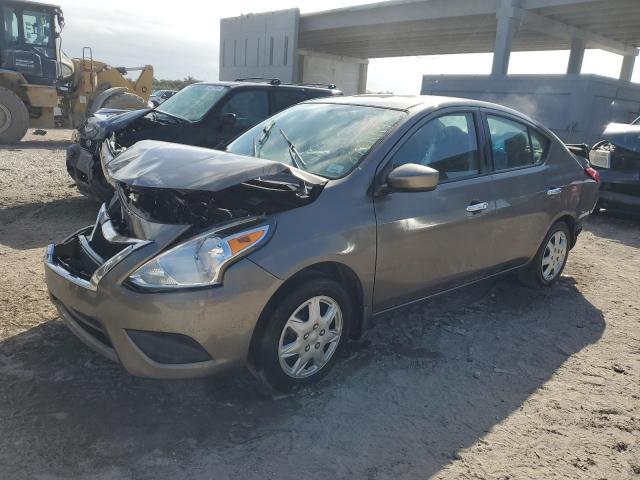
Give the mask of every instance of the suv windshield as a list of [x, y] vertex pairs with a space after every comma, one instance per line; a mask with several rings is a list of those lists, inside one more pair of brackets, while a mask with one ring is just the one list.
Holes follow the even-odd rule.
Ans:
[[161, 104], [156, 110], [188, 121], [193, 122], [200, 120], [222, 97], [227, 92], [228, 87], [222, 85], [200, 84], [194, 84], [184, 88]]
[[311, 103], [294, 106], [257, 125], [239, 137], [227, 147], [228, 152], [268, 159], [294, 166], [326, 178], [335, 179], [346, 175], [353, 169], [376, 142], [386, 135], [389, 131], [405, 114], [401, 111], [372, 107], [353, 105]]

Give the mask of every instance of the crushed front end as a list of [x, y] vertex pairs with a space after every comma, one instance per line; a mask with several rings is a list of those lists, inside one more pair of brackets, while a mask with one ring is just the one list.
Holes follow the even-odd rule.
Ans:
[[144, 291], [133, 287], [128, 281], [133, 271], [163, 250], [171, 246], [190, 230], [190, 226], [158, 224], [128, 214], [126, 219], [120, 213], [128, 211], [116, 200], [109, 207], [103, 206], [94, 225], [80, 230], [58, 244], [48, 245], [45, 257], [45, 277], [50, 296], [65, 323], [76, 336], [95, 351], [114, 361], [119, 361], [132, 375], [155, 378], [183, 378], [207, 375], [228, 366], [244, 362], [254, 325], [268, 297], [281, 283], [277, 279], [250, 261], [236, 263], [226, 271], [224, 288], [194, 289], [166, 292]]
[[610, 124], [603, 134], [603, 139], [595, 144], [591, 150], [589, 157], [590, 164], [599, 171], [601, 178], [600, 194], [598, 207], [640, 212], [640, 125]]
[[282, 281], [251, 261], [251, 253], [268, 242], [276, 228], [276, 218], [279, 213], [306, 205], [316, 199], [325, 184], [313, 176], [293, 172], [283, 164], [189, 146], [143, 141], [115, 156], [109, 154], [103, 173], [117, 191], [108, 204], [103, 204], [94, 225], [79, 230], [61, 242], [47, 246], [45, 258], [46, 281], [51, 298], [66, 323], [76, 336], [96, 351], [113, 360], [121, 362], [130, 373], [139, 376], [158, 378], [181, 378], [206, 375], [228, 366], [245, 362], [254, 328], [265, 306]]

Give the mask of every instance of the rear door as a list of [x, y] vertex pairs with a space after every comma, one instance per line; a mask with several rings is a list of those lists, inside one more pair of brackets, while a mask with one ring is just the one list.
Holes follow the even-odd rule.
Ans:
[[436, 190], [424, 192], [406, 192], [394, 191], [375, 199], [378, 239], [376, 273], [374, 293], [374, 310], [379, 311], [418, 299], [480, 277], [491, 267], [487, 253], [492, 249], [492, 233], [495, 205], [490, 171], [482, 148], [483, 136], [478, 109], [446, 109], [428, 117], [411, 130], [391, 153], [384, 172], [405, 163], [416, 163], [430, 166], [440, 171], [441, 181]]
[[554, 177], [554, 172], [546, 161], [550, 144], [550, 139], [530, 125], [518, 118], [501, 112], [486, 111], [482, 114], [485, 134], [489, 141], [489, 149], [494, 173], [492, 177], [496, 196], [496, 212], [494, 228], [494, 242], [495, 248], [492, 253], [497, 270], [502, 270], [524, 264], [536, 252], [556, 213], [560, 211], [560, 200], [564, 185], [558, 184]]

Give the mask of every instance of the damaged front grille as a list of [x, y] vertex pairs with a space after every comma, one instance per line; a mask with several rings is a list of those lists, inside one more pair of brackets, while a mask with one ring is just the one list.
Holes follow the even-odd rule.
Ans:
[[[103, 205], [98, 215], [95, 225], [81, 230], [72, 235], [48, 252], [48, 262], [54, 269], [61, 266], [63, 275], [87, 288], [95, 288], [100, 279], [114, 266], [136, 248], [145, 245], [150, 242], [127, 236], [126, 228], [122, 233], [123, 222], [117, 218], [112, 218], [106, 206]], [[115, 212], [120, 210], [116, 207]]]
[[126, 209], [148, 221], [164, 224], [183, 225], [191, 225], [196, 227], [209, 226], [240, 218], [254, 216], [266, 216], [308, 204], [316, 198], [320, 191], [321, 187], [311, 187], [303, 183], [294, 183], [287, 181], [257, 179], [217, 191], [184, 190], [146, 187], [134, 187], [120, 182], [117, 189], [119, 200]]

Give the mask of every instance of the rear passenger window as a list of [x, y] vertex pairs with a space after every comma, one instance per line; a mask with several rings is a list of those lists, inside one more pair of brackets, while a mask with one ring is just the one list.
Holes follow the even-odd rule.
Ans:
[[492, 151], [495, 170], [502, 170], [530, 165], [534, 164], [529, 141], [528, 128], [524, 125], [504, 118], [488, 116], [488, 123], [491, 137]]
[[393, 156], [393, 167], [408, 163], [414, 163], [429, 166], [439, 171], [441, 180], [453, 179], [480, 174], [480, 158], [473, 115], [469, 113], [456, 113], [439, 117], [426, 123], [407, 140]]
[[545, 136], [521, 123], [504, 118], [487, 115], [491, 140], [493, 159], [495, 170], [503, 170], [533, 165], [542, 162], [549, 143], [549, 141]]
[[293, 105], [301, 102], [307, 100], [307, 98], [304, 93], [299, 91], [293, 90], [286, 90], [276, 90], [272, 91], [272, 114], [274, 114], [289, 107]]
[[534, 163], [539, 163], [543, 161], [544, 157], [549, 145], [549, 141], [547, 137], [532, 129], [530, 129], [530, 133], [531, 141]]

